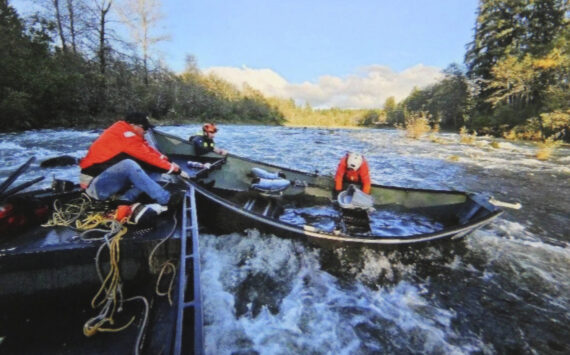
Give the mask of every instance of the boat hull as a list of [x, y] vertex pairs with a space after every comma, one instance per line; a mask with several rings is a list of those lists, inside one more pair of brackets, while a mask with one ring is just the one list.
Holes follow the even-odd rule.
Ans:
[[282, 237], [294, 238], [308, 242], [313, 245], [321, 247], [333, 248], [337, 247], [356, 246], [381, 247], [428, 244], [445, 240], [454, 240], [462, 238], [487, 224], [501, 212], [497, 211], [495, 215], [483, 218], [468, 225], [454, 228], [448, 228], [444, 231], [407, 237], [390, 237], [386, 238], [354, 237], [339, 234], [322, 232], [309, 226], [303, 228], [281, 222], [272, 218], [268, 218], [258, 213], [250, 211], [225, 200], [196, 184], [199, 223], [209, 228], [216, 233], [224, 233], [241, 232], [253, 228]]
[[[348, 213], [330, 198], [335, 181], [332, 177], [299, 171], [229, 154], [223, 157], [212, 153], [202, 156], [196, 156], [191, 145], [178, 137], [160, 132], [155, 132], [155, 141], [159, 149], [182, 167], [186, 167], [188, 161], [199, 161], [213, 163], [213, 168], [197, 171], [186, 170], [192, 177], [190, 182], [196, 189], [198, 200], [198, 216], [202, 224], [216, 231], [231, 232], [252, 228], [286, 237], [297, 237], [321, 245], [363, 245], [368, 246], [415, 245], [449, 239], [459, 239], [490, 222], [503, 212], [492, 205], [481, 195], [458, 191], [436, 190], [396, 187], [372, 184], [371, 196], [375, 202], [371, 211], [362, 213], [368, 221], [343, 217]], [[324, 229], [317, 225], [303, 222], [295, 223], [287, 220], [282, 213], [284, 209], [300, 211], [310, 208], [325, 208], [335, 215], [333, 228]], [[289, 187], [281, 191], [258, 191], [255, 171], [265, 171], [268, 176], [273, 175], [289, 181]], [[400, 223], [400, 219], [411, 221], [410, 225], [398, 229], [393, 226]], [[279, 186], [282, 181], [277, 180]]]

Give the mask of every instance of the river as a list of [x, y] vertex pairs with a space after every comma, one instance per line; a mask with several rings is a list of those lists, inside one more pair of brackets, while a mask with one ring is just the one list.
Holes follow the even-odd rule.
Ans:
[[[547, 162], [535, 159], [536, 146], [479, 136], [473, 144], [461, 144], [458, 134], [441, 133], [418, 140], [407, 139], [402, 131], [366, 129], [327, 129], [220, 125], [216, 144], [235, 154], [299, 170], [333, 174], [339, 159], [348, 149], [363, 152], [369, 163], [373, 182], [386, 185], [484, 192], [502, 201], [522, 203], [521, 210], [506, 209], [504, 214], [482, 229], [453, 244], [410, 249], [376, 250], [361, 248], [322, 250], [298, 241], [261, 233], [254, 229], [227, 235], [211, 235], [204, 229], [200, 235], [206, 354], [377, 354], [569, 354], [570, 347], [570, 148], [559, 148]], [[100, 131], [42, 130], [0, 134], [0, 181], [32, 155], [40, 160], [59, 155], [83, 156]], [[79, 172], [76, 167], [46, 169], [33, 168], [20, 182], [44, 175], [48, 177], [41, 185], [48, 186], [52, 177], [74, 180]], [[165, 126], [158, 129], [184, 137], [194, 134], [199, 128], [196, 124], [182, 127]]]

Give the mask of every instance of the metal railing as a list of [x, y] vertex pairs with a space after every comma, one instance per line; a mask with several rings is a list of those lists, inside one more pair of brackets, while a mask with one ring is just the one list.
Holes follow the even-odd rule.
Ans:
[[[188, 188], [184, 198], [182, 212], [181, 237], [180, 254], [178, 300], [177, 309], [178, 309], [176, 329], [174, 351], [176, 355], [188, 353], [199, 354], [204, 354], [203, 322], [202, 305], [200, 282], [200, 267], [199, 238], [195, 194], [195, 188], [189, 183]], [[185, 316], [188, 316], [187, 311], [192, 311], [193, 319], [193, 326], [189, 329], [188, 322], [185, 322]], [[188, 349], [188, 344], [191, 339], [193, 340], [193, 349]], [[187, 243], [189, 237], [192, 244]], [[191, 271], [190, 275], [187, 274], [190, 269]], [[187, 248], [191, 246], [190, 250]]]

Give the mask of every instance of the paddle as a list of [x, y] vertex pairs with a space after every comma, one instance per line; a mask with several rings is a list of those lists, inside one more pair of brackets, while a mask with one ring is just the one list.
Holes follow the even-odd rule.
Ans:
[[35, 157], [31, 157], [21, 166], [8, 177], [0, 186], [0, 194], [4, 193], [5, 190], [28, 168], [33, 161], [35, 161]]
[[487, 201], [493, 205], [498, 207], [502, 207], [519, 210], [522, 206], [521, 202], [511, 203], [498, 200], [493, 197], [492, 197]]
[[45, 179], [45, 178], [46, 177], [42, 176], [36, 178], [32, 180], [21, 184], [8, 190], [4, 193], [0, 195], [0, 201], [13, 195], [20, 191], [21, 191], [30, 186], [36, 183]]
[[55, 167], [62, 166], [73, 165], [77, 164], [79, 159], [78, 158], [67, 155], [62, 155], [64, 156], [55, 157], [47, 159], [41, 162], [40, 167], [43, 168]]

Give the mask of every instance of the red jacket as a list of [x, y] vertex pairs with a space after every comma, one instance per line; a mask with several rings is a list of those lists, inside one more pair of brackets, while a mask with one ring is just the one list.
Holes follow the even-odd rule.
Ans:
[[144, 138], [135, 132], [130, 124], [124, 121], [118, 121], [103, 132], [92, 144], [87, 154], [79, 163], [82, 170], [90, 170], [97, 165], [105, 163], [122, 154], [131, 157], [138, 162], [142, 162], [163, 170], [173, 172], [179, 172], [169, 160], [158, 151], [149, 145]]
[[367, 161], [363, 158], [362, 164], [358, 170], [347, 169], [347, 156], [344, 156], [339, 163], [335, 177], [335, 191], [341, 191], [343, 186], [343, 182], [352, 183], [358, 183], [362, 184], [362, 191], [370, 195], [371, 181]]

